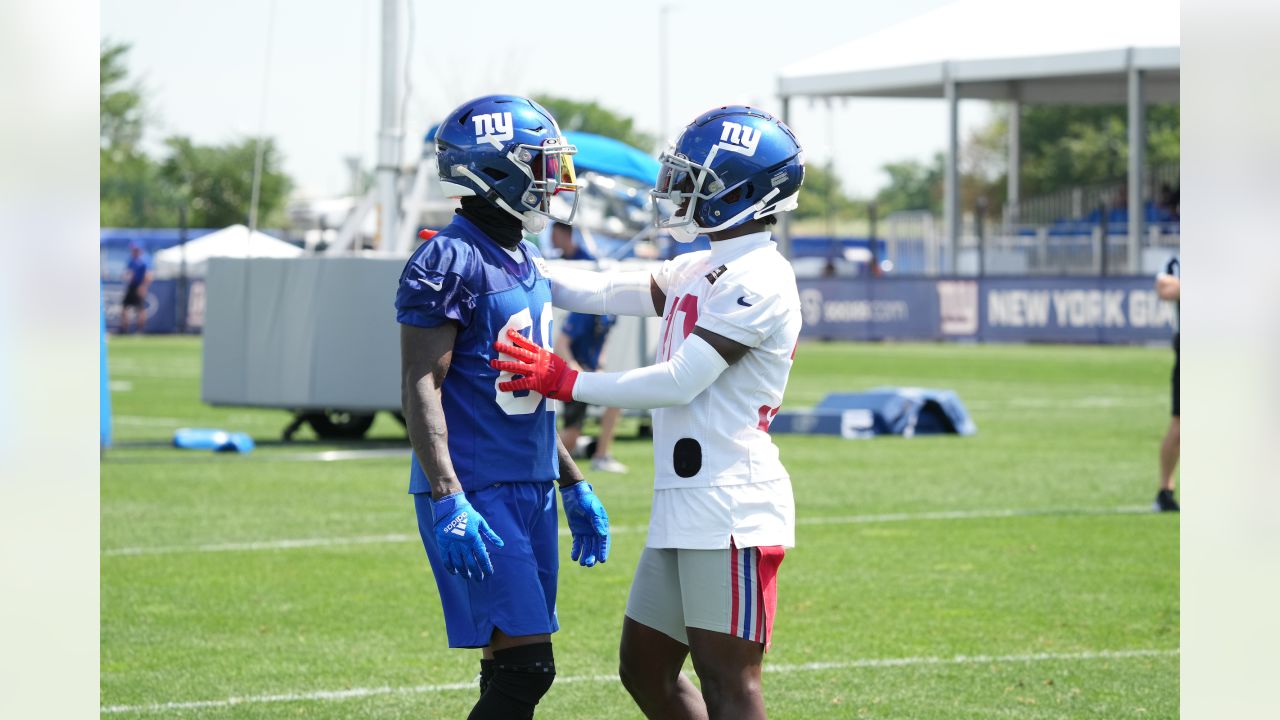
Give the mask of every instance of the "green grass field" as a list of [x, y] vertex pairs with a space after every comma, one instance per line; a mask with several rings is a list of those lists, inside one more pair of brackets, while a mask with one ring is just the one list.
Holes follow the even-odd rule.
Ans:
[[[956, 389], [979, 425], [978, 436], [851, 441], [821, 437], [778, 436], [797, 494], [797, 544], [781, 567], [774, 648], [766, 657], [765, 691], [771, 718], [1174, 718], [1179, 708], [1178, 517], [1146, 512], [1154, 493], [1157, 446], [1167, 423], [1170, 353], [1158, 349], [1036, 346], [802, 344], [786, 398], [787, 408], [810, 406], [828, 392], [891, 384]], [[316, 459], [320, 450], [407, 447], [401, 427], [384, 416], [362, 446], [321, 444], [304, 430], [290, 445], [275, 441], [289, 417], [281, 411], [208, 407], [199, 402], [200, 347], [193, 338], [113, 338], [110, 343], [116, 445], [102, 459], [101, 700], [104, 716], [116, 718], [462, 718], [473, 701], [478, 652], [446, 649], [441, 613], [406, 489], [408, 454], [329, 462]], [[614, 453], [632, 469], [628, 476], [591, 476], [616, 528], [610, 562], [590, 571], [571, 564], [563, 541], [556, 656], [559, 679], [538, 709], [547, 718], [640, 718], [615, 675], [618, 632], [650, 505], [651, 445], [624, 436]], [[248, 457], [216, 455], [168, 448], [173, 429], [193, 425], [248, 431], [261, 443]]]

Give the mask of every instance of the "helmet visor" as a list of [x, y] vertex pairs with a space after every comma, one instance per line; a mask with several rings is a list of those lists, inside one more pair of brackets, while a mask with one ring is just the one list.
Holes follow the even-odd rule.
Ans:
[[[575, 214], [578, 200], [577, 195], [582, 186], [578, 182], [572, 156], [578, 151], [562, 137], [546, 138], [540, 145], [521, 145], [509, 156], [531, 180], [521, 202], [524, 208], [559, 222], [570, 223]], [[551, 199], [562, 192], [571, 193], [569, 199], [552, 204]]]
[[576, 173], [572, 157], [576, 152], [576, 147], [568, 144], [561, 138], [549, 138], [539, 147], [530, 168], [537, 188], [553, 195], [562, 192], [576, 192], [579, 188], [576, 178]]
[[694, 191], [694, 171], [692, 166], [687, 160], [674, 156], [664, 156], [654, 189], [654, 195], [678, 204], [686, 196]]

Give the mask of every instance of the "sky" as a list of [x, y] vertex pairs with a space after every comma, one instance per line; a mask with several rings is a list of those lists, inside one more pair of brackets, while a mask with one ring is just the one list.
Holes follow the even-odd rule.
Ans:
[[[692, 0], [566, 1], [548, 4], [493, 0], [482, 3], [403, 0], [400, 11], [407, 35], [412, 27], [409, 99], [405, 106], [405, 159], [419, 156], [425, 130], [467, 99], [489, 93], [549, 94], [597, 103], [634, 119], [640, 130], [669, 137], [710, 106], [745, 102], [779, 114], [777, 79], [780, 68], [945, 4], [951, 0], [814, 0], [709, 2]], [[161, 138], [180, 133], [199, 143], [223, 143], [263, 132], [276, 138], [299, 194], [315, 197], [343, 194], [350, 185], [345, 157], [360, 156], [366, 169], [375, 165], [379, 122], [381, 0], [101, 0], [101, 37], [133, 46], [125, 61], [144, 89], [153, 125], [146, 146], [159, 154]], [[867, 197], [886, 182], [881, 165], [908, 158], [926, 159], [944, 147], [946, 110], [941, 100], [846, 99], [831, 106], [802, 99], [792, 103], [791, 123], [812, 165], [831, 159], [848, 193]], [[668, 5], [668, 109], [666, 122], [660, 116], [660, 9]], [[961, 133], [990, 116], [987, 103], [968, 101], [961, 103]]]

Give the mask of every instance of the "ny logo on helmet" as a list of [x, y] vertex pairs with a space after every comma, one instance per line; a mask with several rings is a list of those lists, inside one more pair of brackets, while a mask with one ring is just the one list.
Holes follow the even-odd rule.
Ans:
[[726, 150], [752, 157], [756, 151], [760, 138], [760, 130], [734, 122], [725, 121], [722, 128], [721, 141], [717, 146]]
[[514, 137], [512, 116], [509, 112], [476, 115], [472, 118], [475, 124], [477, 144], [487, 142], [491, 144], [496, 148], [501, 149], [501, 143], [510, 140]]

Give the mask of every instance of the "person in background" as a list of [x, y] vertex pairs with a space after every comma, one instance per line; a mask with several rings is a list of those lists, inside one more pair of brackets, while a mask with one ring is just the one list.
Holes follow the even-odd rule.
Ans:
[[[601, 366], [600, 357], [606, 336], [616, 320], [616, 316], [596, 316], [574, 313], [567, 318], [555, 343], [555, 350], [580, 369], [591, 371], [599, 370]], [[611, 456], [609, 452], [620, 408], [606, 408], [601, 419], [601, 430], [592, 459], [592, 469], [603, 472], [625, 473], [627, 468]], [[554, 222], [551, 229], [551, 242], [563, 260], [596, 260], [595, 256], [575, 239], [572, 227], [566, 223]], [[587, 411], [588, 404], [574, 401], [564, 404], [564, 422], [561, 438], [568, 449], [574, 453]]]
[[552, 224], [551, 237], [552, 246], [560, 253], [560, 259], [567, 260], [596, 260], [595, 256], [574, 238], [572, 227], [566, 223], [556, 222]]
[[[1175, 352], [1175, 362], [1172, 373], [1172, 412], [1169, 426], [1161, 445], [1159, 454], [1160, 466], [1159, 488], [1153, 508], [1159, 512], [1180, 512], [1179, 503], [1174, 499], [1175, 481], [1175, 471], [1180, 457], [1180, 394], [1179, 390], [1180, 342], [1179, 311], [1175, 309], [1174, 322], [1173, 348]], [[1167, 264], [1163, 272], [1157, 275], [1155, 287], [1158, 296], [1163, 300], [1175, 303], [1176, 309], [1180, 303], [1180, 261], [1175, 255]]]
[[123, 276], [126, 288], [122, 303], [120, 333], [127, 333], [129, 312], [130, 308], [134, 309], [135, 325], [135, 333], [143, 333], [147, 318], [146, 298], [153, 275], [149, 258], [143, 254], [141, 246], [130, 244], [130, 258], [126, 264]]
[[[601, 370], [604, 344], [610, 330], [618, 320], [614, 315], [593, 315], [582, 313], [570, 313], [563, 322], [555, 344], [555, 351], [569, 363], [572, 368], [581, 372], [592, 372]], [[605, 408], [601, 420], [601, 428], [591, 460], [591, 470], [610, 473], [627, 473], [627, 467], [615, 459], [609, 452], [621, 410], [616, 407]], [[573, 452], [577, 445], [587, 413], [588, 403], [572, 400], [565, 403], [560, 437], [565, 447]]]

